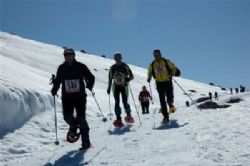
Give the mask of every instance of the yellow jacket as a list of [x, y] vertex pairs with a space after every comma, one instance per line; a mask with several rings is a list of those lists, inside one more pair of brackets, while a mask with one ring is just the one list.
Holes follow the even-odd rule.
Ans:
[[[151, 80], [152, 76], [155, 78], [156, 82], [161, 82], [170, 81], [172, 76], [174, 76], [176, 75], [177, 67], [169, 60], [162, 58], [161, 60], [157, 61], [153, 61], [150, 65], [148, 69], [148, 80]], [[169, 73], [167, 66], [168, 64], [171, 73]]]

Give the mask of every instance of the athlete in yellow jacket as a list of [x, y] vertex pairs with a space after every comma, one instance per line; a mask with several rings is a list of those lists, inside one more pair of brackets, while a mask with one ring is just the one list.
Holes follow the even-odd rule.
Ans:
[[162, 123], [168, 123], [169, 121], [169, 117], [165, 97], [167, 97], [167, 102], [170, 108], [169, 112], [175, 112], [176, 109], [173, 104], [174, 100], [173, 90], [172, 79], [173, 76], [180, 76], [180, 71], [170, 60], [163, 58], [161, 53], [160, 50], [154, 50], [153, 54], [155, 59], [150, 65], [148, 71], [148, 77], [147, 81], [150, 82], [152, 77], [153, 76], [156, 82], [156, 85], [160, 100], [162, 113], [164, 118], [163, 119]]

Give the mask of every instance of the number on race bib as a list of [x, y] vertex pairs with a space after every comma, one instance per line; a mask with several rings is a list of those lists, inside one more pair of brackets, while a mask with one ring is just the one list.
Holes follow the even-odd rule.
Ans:
[[124, 85], [125, 83], [125, 78], [124, 74], [120, 73], [117, 73], [114, 78], [114, 81], [116, 85]]
[[79, 79], [74, 79], [76, 80], [65, 80], [65, 89], [66, 93], [73, 93], [80, 92], [80, 84]]
[[143, 102], [148, 102], [149, 100], [149, 98], [147, 97], [143, 97]]
[[157, 70], [154, 72], [158, 73], [162, 73], [166, 71], [166, 67], [164, 66], [159, 66], [161, 65], [157, 66], [156, 66], [155, 70]]

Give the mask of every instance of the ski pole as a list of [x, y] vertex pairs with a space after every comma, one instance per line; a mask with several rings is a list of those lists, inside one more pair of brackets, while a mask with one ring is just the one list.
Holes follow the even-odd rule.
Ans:
[[194, 104], [195, 102], [188, 94], [180, 85], [176, 80], [172, 78], [172, 79], [184, 93]]
[[55, 119], [55, 126], [56, 138], [55, 145], [59, 145], [59, 142], [57, 134], [57, 119], [56, 108], [55, 95], [54, 97], [54, 105]]
[[152, 90], [150, 82], [149, 81], [150, 92], [152, 103], [153, 104], [154, 104], [153, 99]]
[[140, 124], [141, 125], [142, 125], [139, 114], [138, 109], [137, 109], [135, 101], [134, 96], [132, 92], [132, 90], [129, 84], [128, 84], [131, 95], [133, 100], [134, 104], [138, 117]]
[[99, 105], [95, 96], [95, 94], [92, 90], [91, 92], [93, 97], [97, 105], [102, 116], [103, 116], [102, 121], [105, 122], [107, 121], [107, 119], [104, 115]]
[[109, 112], [110, 118], [110, 122], [112, 119], [111, 114], [112, 116], [111, 111], [111, 107], [110, 94], [109, 95], [109, 110], [110, 114]]

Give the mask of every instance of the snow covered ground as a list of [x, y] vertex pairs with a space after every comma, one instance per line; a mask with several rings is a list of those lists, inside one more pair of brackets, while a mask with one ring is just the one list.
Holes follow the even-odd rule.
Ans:
[[[92, 96], [88, 91], [87, 118], [90, 125], [90, 137], [94, 147], [86, 152], [77, 151], [81, 143], [70, 144], [66, 142], [65, 137], [68, 127], [62, 119], [60, 97], [57, 98], [58, 134], [60, 143], [57, 147], [54, 143], [55, 139], [53, 100], [50, 94], [49, 80], [52, 73], [55, 73], [58, 65], [63, 62], [62, 48], [30, 40], [0, 32], [0, 150], [0, 165], [31, 165], [59, 166], [80, 165], [109, 165], [113, 166], [156, 165], [246, 165], [250, 165], [250, 93], [236, 95], [245, 101], [233, 104], [228, 109], [200, 110], [194, 106], [186, 107], [185, 102], [187, 98], [175, 83], [175, 104], [177, 108], [177, 112], [171, 115], [171, 125], [163, 127], [159, 127], [162, 115], [158, 113], [159, 103], [157, 93], [152, 82], [154, 103], [150, 108], [150, 114], [146, 115], [139, 114], [143, 125], [139, 125], [138, 119], [131, 95], [129, 101], [136, 121], [133, 126], [128, 126], [120, 130], [115, 130], [112, 125], [112, 121], [102, 122], [98, 109]], [[77, 60], [87, 64], [96, 77], [95, 93], [99, 103], [105, 115], [109, 115], [109, 97], [106, 93], [108, 68], [115, 62], [111, 60], [96, 56], [77, 52]], [[219, 92], [219, 103], [224, 103], [232, 97], [228, 91], [223, 91], [218, 87], [182, 78], [174, 78], [190, 95], [194, 99], [202, 97], [210, 92]], [[137, 96], [143, 85], [148, 85], [146, 81], [146, 69], [130, 65], [136, 78], [130, 84], [136, 101], [137, 107], [140, 111]], [[112, 113], [115, 102], [111, 96]], [[123, 59], [126, 60], [126, 54]], [[188, 91], [195, 90], [195, 92]]]

